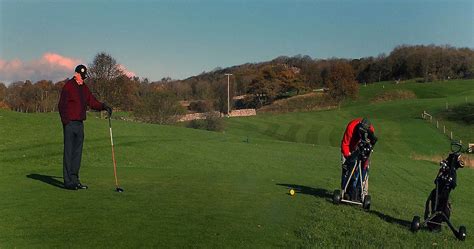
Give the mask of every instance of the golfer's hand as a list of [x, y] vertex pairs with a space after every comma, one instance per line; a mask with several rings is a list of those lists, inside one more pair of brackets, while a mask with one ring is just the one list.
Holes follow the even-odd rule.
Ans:
[[112, 114], [112, 108], [106, 104], [104, 102], [104, 107], [103, 105], [104, 110], [106, 110], [110, 118]]

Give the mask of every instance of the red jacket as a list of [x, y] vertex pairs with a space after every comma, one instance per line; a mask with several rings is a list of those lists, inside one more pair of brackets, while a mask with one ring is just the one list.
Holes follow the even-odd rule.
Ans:
[[[350, 153], [351, 152], [355, 150], [361, 138], [359, 132], [357, 132], [357, 126], [363, 118], [356, 118], [348, 123], [341, 143], [341, 151], [345, 158], [349, 157]], [[374, 133], [375, 131], [374, 127], [371, 124], [369, 128], [370, 132]]]
[[62, 90], [58, 106], [59, 111], [63, 125], [67, 125], [70, 121], [77, 120], [81, 121], [86, 119], [86, 110], [88, 106], [95, 110], [104, 110], [104, 104], [98, 101], [91, 93], [86, 84], [78, 85], [74, 78], [72, 78], [66, 82]]

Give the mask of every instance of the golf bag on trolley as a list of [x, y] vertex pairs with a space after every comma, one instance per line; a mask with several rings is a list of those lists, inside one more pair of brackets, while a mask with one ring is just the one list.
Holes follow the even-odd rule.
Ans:
[[434, 182], [436, 187], [431, 192], [425, 204], [424, 220], [422, 223], [419, 216], [415, 216], [412, 221], [411, 229], [414, 233], [421, 228], [419, 227], [426, 226], [431, 231], [435, 231], [440, 230], [443, 222], [446, 222], [448, 226], [454, 234], [459, 240], [464, 240], [466, 236], [466, 229], [464, 226], [460, 226], [459, 230], [456, 230], [450, 221], [451, 209], [451, 204], [449, 200], [450, 192], [456, 188], [457, 184], [457, 175], [456, 173], [457, 169], [464, 167], [464, 163], [461, 158], [461, 154], [463, 149], [461, 144], [457, 143], [451, 143], [451, 152], [446, 159], [440, 162], [440, 168]]
[[333, 198], [333, 203], [338, 204], [341, 202], [360, 205], [366, 210], [370, 209], [371, 198], [368, 192], [368, 185], [370, 162], [370, 155], [373, 150], [373, 147], [369, 140], [363, 138], [355, 150], [351, 155], [343, 164], [343, 172], [341, 182], [341, 190], [338, 189], [334, 191]]

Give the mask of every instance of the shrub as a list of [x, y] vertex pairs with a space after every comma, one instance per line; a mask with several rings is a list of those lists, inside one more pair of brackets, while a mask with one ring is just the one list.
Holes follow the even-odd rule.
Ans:
[[10, 109], [9, 105], [5, 102], [4, 101], [0, 101], [0, 109], [5, 109], [6, 110]]
[[212, 110], [212, 103], [211, 103], [208, 101], [199, 100], [197, 101], [192, 101], [189, 106], [189, 110], [192, 111], [198, 112], [200, 113], [207, 112]]
[[179, 115], [183, 114], [185, 111], [183, 107], [179, 103], [176, 98], [174, 94], [166, 91], [161, 91], [157, 92], [151, 92], [144, 96], [141, 102], [137, 106], [134, 111], [134, 115], [139, 119], [146, 122], [162, 124], [170, 124], [176, 122]]
[[452, 109], [445, 112], [444, 115], [448, 120], [455, 121], [459, 121], [463, 122], [467, 124], [474, 124], [474, 103], [465, 103], [467, 104], [460, 105], [453, 108]]
[[223, 131], [225, 127], [225, 123], [218, 113], [214, 112], [211, 112], [206, 114], [206, 119], [205, 117], [206, 125], [206, 129], [210, 131]]
[[200, 129], [212, 131], [223, 131], [225, 128], [225, 123], [218, 112], [207, 112], [204, 119], [199, 119], [190, 121], [186, 126], [189, 128]]
[[196, 129], [201, 129], [205, 130], [207, 125], [206, 124], [206, 120], [202, 119], [194, 119], [196, 120], [191, 120], [186, 126], [186, 127]]

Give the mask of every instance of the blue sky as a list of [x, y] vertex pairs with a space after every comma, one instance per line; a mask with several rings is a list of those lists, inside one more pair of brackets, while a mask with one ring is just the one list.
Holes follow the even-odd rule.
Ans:
[[[342, 57], [347, 58], [357, 58], [387, 53], [399, 44], [448, 44], [458, 47], [474, 47], [474, 1], [386, 1], [382, 0], [324, 1], [297, 0], [293, 1], [273, 0], [224, 0], [218, 1], [172, 0], [119, 0], [115, 1], [63, 0], [0, 0], [0, 80], [6, 81], [21, 80], [16, 78], [27, 77], [36, 78], [39, 70], [45, 71], [50, 70], [57, 64], [45, 58], [45, 53], [54, 54], [72, 62], [90, 63], [98, 52], [104, 51], [109, 53], [128, 70], [141, 77], [157, 80], [169, 76], [176, 79], [181, 79], [220, 67], [225, 67], [245, 63], [269, 60], [281, 55], [293, 56], [298, 54], [309, 55], [314, 58]], [[54, 80], [62, 73], [69, 74], [65, 67], [64, 72], [56, 70], [50, 77]], [[10, 72], [22, 67], [22, 71], [15, 74]], [[47, 77], [47, 72], [42, 72], [41, 77]]]

